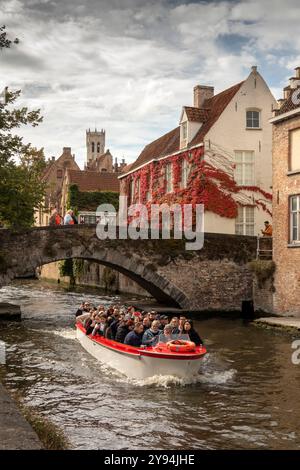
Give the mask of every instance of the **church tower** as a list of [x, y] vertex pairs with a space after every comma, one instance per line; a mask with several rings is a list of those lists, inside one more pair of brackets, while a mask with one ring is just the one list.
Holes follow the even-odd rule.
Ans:
[[95, 161], [97, 157], [104, 154], [105, 150], [105, 132], [103, 129], [99, 132], [95, 127], [95, 131], [90, 131], [90, 129], [86, 132], [86, 136], [87, 158], [87, 164], [91, 163]]

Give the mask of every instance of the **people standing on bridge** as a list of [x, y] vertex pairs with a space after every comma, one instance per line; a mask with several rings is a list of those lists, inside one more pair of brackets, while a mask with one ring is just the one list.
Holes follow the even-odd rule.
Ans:
[[74, 222], [72, 216], [72, 212], [73, 212], [72, 210], [68, 210], [66, 213], [65, 217], [64, 218], [64, 225], [74, 225]]
[[74, 211], [72, 209], [71, 214], [72, 219], [74, 223], [74, 224], [78, 224], [78, 220], [76, 216], [75, 215]]
[[203, 344], [203, 342], [201, 338], [195, 329], [194, 329], [192, 320], [188, 319], [189, 320], [186, 320], [183, 326], [183, 329], [182, 334], [186, 334], [189, 335], [190, 341], [194, 342], [196, 346], [200, 346], [198, 345]]
[[272, 225], [268, 222], [270, 221], [265, 221], [264, 223], [265, 227], [264, 231], [262, 228], [261, 233], [262, 233], [264, 237], [272, 237]]
[[61, 225], [62, 219], [56, 208], [54, 208], [51, 213], [51, 215], [49, 221], [49, 225], [52, 226], [57, 225]]

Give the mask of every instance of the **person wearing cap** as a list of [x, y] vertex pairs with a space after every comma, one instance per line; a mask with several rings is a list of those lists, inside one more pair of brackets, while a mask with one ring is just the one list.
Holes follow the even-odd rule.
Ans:
[[268, 222], [270, 221], [265, 221], [264, 223], [265, 227], [264, 231], [263, 228], [261, 231], [264, 237], [272, 237], [272, 225]]
[[160, 319], [161, 329], [164, 329], [165, 326], [169, 324], [169, 320], [167, 316], [166, 315], [162, 315], [161, 317], [160, 315]]

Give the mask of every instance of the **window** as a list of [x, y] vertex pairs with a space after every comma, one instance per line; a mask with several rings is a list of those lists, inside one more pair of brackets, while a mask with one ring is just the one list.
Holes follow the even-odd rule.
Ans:
[[254, 161], [254, 151], [235, 151], [235, 180], [238, 185], [243, 185], [250, 186], [255, 184]]
[[63, 176], [63, 170], [62, 169], [58, 169], [57, 172], [57, 178], [62, 178]]
[[186, 159], [183, 159], [181, 169], [181, 187], [186, 189], [188, 180], [189, 172], [189, 165]]
[[290, 171], [293, 171], [300, 170], [300, 129], [297, 129], [290, 131], [289, 135], [290, 153], [290, 163], [289, 167]]
[[168, 163], [165, 168], [166, 189], [167, 194], [168, 193], [173, 191], [173, 186], [172, 175], [172, 164], [170, 163]]
[[298, 196], [294, 196], [290, 197], [290, 243], [300, 243], [300, 195], [296, 195]]
[[97, 143], [97, 153], [100, 153], [100, 143]]
[[253, 207], [239, 207], [238, 210], [238, 215], [236, 219], [235, 228], [235, 233], [238, 235], [254, 235], [254, 212], [255, 208]]
[[96, 143], [92, 142], [92, 153], [94, 153], [95, 149], [95, 144]]
[[135, 184], [135, 193], [137, 196], [137, 201], [134, 202], [138, 203], [140, 202], [140, 178], [137, 178]]
[[187, 122], [183, 122], [185, 123], [182, 123], [182, 140], [186, 140], [187, 138]]
[[246, 127], [249, 128], [260, 128], [260, 112], [258, 111], [253, 110], [250, 110], [246, 111]]
[[132, 179], [130, 183], [130, 200], [132, 204], [134, 200], [134, 180]]

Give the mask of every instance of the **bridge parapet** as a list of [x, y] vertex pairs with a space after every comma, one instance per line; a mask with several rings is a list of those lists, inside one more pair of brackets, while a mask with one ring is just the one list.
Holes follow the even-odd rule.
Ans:
[[32, 271], [41, 265], [68, 258], [79, 258], [95, 261], [115, 269], [133, 279], [157, 299], [182, 308], [197, 310], [235, 310], [240, 308], [241, 301], [251, 299], [252, 291], [252, 277], [246, 263], [256, 257], [257, 242], [255, 237], [215, 234], [205, 233], [203, 250], [188, 252], [185, 248], [185, 240], [133, 240], [129, 239], [101, 240], [97, 238], [95, 225], [76, 225], [74, 226], [38, 227], [16, 232], [0, 229], [0, 285], [7, 283], [16, 276], [20, 276]]

